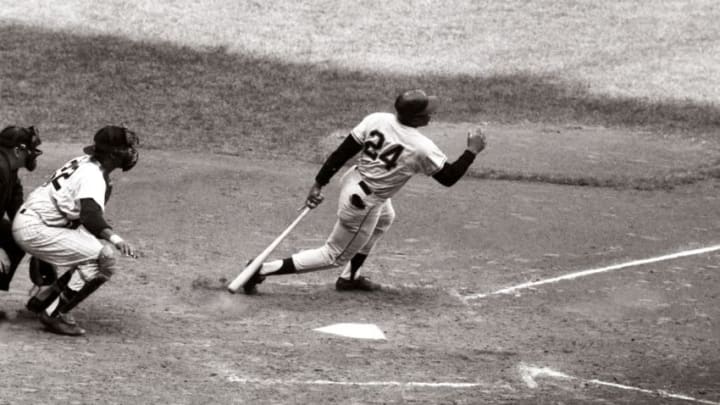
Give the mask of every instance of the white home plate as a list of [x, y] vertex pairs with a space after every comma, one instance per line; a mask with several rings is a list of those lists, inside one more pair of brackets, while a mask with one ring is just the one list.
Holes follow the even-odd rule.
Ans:
[[374, 324], [346, 323], [339, 323], [315, 329], [314, 330], [319, 332], [333, 334], [346, 337], [361, 339], [386, 340], [386, 338], [383, 332]]

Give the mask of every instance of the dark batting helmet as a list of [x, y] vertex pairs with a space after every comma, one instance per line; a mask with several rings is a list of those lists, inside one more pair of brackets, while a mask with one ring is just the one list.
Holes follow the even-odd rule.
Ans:
[[86, 154], [96, 157], [108, 157], [114, 159], [119, 167], [121, 167], [123, 171], [127, 171], [133, 168], [139, 159], [139, 154], [135, 146], [139, 144], [139, 138], [135, 133], [124, 127], [120, 126], [105, 126], [95, 133], [93, 145], [86, 146], [83, 150]]
[[403, 92], [397, 97], [394, 105], [398, 116], [403, 123], [414, 123], [418, 121], [422, 121], [429, 118], [429, 116], [437, 110], [440, 101], [438, 97], [427, 95], [423, 90], [415, 89]]
[[16, 147], [26, 151], [28, 155], [25, 164], [26, 170], [33, 171], [37, 166], [37, 157], [43, 153], [38, 147], [42, 143], [40, 139], [39, 134], [36, 128], [32, 126], [28, 127], [9, 126], [0, 131], [0, 146], [8, 148], [14, 148]]

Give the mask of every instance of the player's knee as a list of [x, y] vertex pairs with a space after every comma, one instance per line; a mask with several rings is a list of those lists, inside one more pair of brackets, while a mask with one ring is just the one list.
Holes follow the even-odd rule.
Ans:
[[350, 254], [346, 253], [345, 254], [341, 254], [335, 257], [335, 261], [334, 259], [333, 263], [335, 266], [340, 267], [345, 266], [350, 260], [352, 256]]
[[324, 259], [325, 265], [332, 266], [341, 266], [345, 264], [349, 259], [343, 255], [343, 250], [331, 243], [327, 243], [321, 250], [321, 255]]
[[385, 213], [380, 217], [376, 226], [376, 230], [377, 229], [384, 231], [388, 230], [394, 221], [395, 219], [395, 214], [394, 210], [389, 210], [389, 211]]
[[104, 244], [98, 256], [98, 269], [100, 273], [107, 278], [109, 278], [114, 274], [117, 269], [117, 257], [118, 255], [114, 247], [108, 244]]

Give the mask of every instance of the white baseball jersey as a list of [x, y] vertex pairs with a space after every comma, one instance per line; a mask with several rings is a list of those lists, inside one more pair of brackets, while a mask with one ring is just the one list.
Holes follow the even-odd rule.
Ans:
[[47, 182], [33, 191], [28, 197], [23, 206], [37, 214], [46, 225], [63, 227], [78, 219], [80, 215], [80, 199], [91, 198], [104, 210], [107, 190], [109, 186], [104, 176], [99, 162], [92, 159], [87, 155], [83, 155], [68, 162], [55, 172]]
[[383, 198], [388, 198], [395, 194], [415, 173], [422, 173], [429, 176], [433, 175], [443, 167], [447, 160], [446, 155], [429, 139], [420, 133], [417, 129], [402, 125], [392, 113], [374, 113], [365, 117], [351, 132], [352, 136], [360, 143], [364, 145], [357, 167], [364, 180], [377, 196]]

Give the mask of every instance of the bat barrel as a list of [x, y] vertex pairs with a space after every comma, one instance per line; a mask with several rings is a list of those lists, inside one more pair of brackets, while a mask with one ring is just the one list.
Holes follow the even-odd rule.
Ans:
[[228, 286], [228, 291], [231, 293], [236, 293], [251, 278], [252, 278], [259, 269], [264, 261], [287, 236], [310, 210], [310, 207], [305, 207], [298, 217], [259, 255], [247, 266], [245, 268]]

